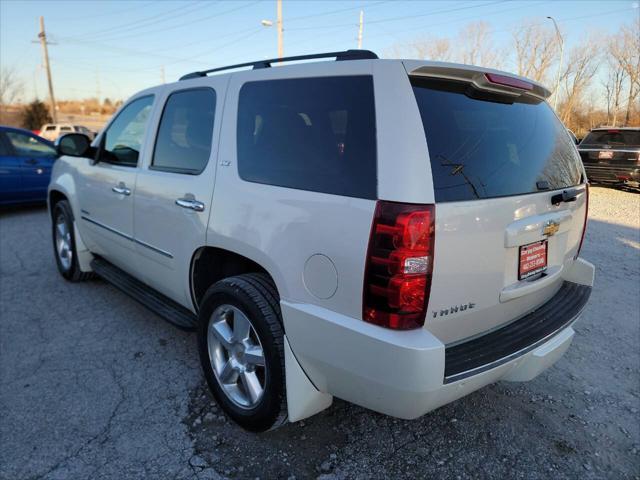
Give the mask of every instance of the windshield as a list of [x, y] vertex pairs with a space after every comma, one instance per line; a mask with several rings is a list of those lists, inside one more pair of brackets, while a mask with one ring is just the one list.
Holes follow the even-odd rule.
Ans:
[[579, 146], [601, 146], [605, 145], [613, 147], [619, 146], [636, 147], [640, 147], [640, 130], [598, 130], [588, 133]]
[[517, 195], [574, 186], [580, 183], [582, 170], [579, 155], [567, 131], [546, 103], [529, 97], [514, 101], [485, 95], [471, 89], [468, 84], [429, 79], [412, 79], [413, 88], [421, 115], [431, 163], [436, 202], [459, 201]]

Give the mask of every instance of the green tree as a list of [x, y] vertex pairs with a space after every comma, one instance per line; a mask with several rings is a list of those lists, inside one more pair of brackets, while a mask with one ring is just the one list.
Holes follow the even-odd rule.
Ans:
[[47, 107], [42, 101], [37, 99], [25, 106], [21, 113], [23, 127], [29, 130], [36, 130], [41, 128], [44, 124], [53, 122]]

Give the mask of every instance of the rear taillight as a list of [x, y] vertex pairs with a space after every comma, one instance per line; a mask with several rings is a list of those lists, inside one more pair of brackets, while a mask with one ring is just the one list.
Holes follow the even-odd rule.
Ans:
[[431, 205], [406, 204], [382, 201], [377, 201], [370, 238], [365, 271], [363, 298], [363, 319], [371, 323], [393, 329], [408, 329], [419, 328], [424, 324], [430, 290], [433, 265], [434, 243], [434, 225], [435, 207]]
[[574, 258], [574, 260], [578, 258], [583, 244], [586, 232], [589, 206], [589, 185], [587, 182], [585, 185], [585, 195], [586, 193], [585, 202], [585, 213], [582, 233], [581, 238], [578, 249]]

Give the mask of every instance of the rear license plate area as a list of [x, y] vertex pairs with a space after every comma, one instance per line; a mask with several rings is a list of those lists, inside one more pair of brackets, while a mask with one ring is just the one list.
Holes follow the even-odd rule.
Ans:
[[518, 280], [524, 280], [544, 272], [547, 268], [547, 256], [548, 244], [547, 240], [540, 241], [525, 245], [519, 247], [519, 255]]

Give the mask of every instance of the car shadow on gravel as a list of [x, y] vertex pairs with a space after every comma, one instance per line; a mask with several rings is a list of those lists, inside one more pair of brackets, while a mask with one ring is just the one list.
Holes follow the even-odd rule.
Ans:
[[[583, 256], [596, 265], [601, 289], [596, 288], [583, 317], [576, 325], [574, 345], [556, 365], [531, 382], [521, 384], [502, 382], [489, 386], [413, 421], [399, 420], [335, 399], [332, 407], [309, 419], [261, 434], [249, 433], [238, 427], [220, 411], [204, 383], [190, 392], [189, 413], [184, 422], [194, 443], [195, 454], [190, 463], [196, 473], [215, 472], [229, 478], [320, 478], [324, 480], [348, 478], [578, 478], [636, 478], [640, 467], [640, 434], [637, 420], [640, 370], [636, 341], [637, 326], [623, 322], [615, 311], [606, 307], [632, 293], [640, 269], [639, 230], [622, 225], [591, 219]], [[600, 346], [611, 343], [633, 352], [628, 356], [608, 356]], [[611, 284], [623, 286], [612, 290]]]
[[41, 212], [47, 208], [47, 204], [42, 202], [36, 202], [32, 203], [18, 205], [0, 205], [0, 220], [4, 217], [16, 216], [28, 214], [33, 214]]

